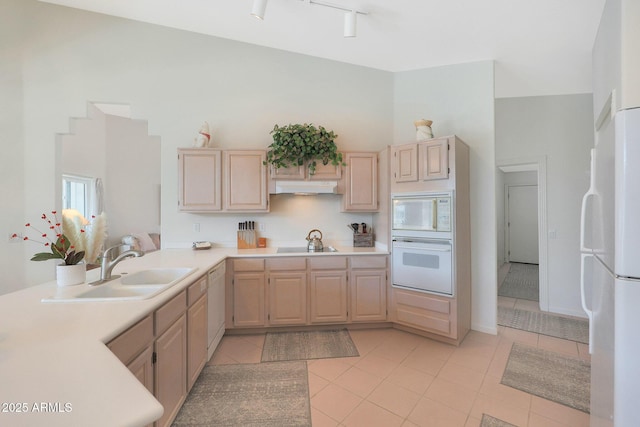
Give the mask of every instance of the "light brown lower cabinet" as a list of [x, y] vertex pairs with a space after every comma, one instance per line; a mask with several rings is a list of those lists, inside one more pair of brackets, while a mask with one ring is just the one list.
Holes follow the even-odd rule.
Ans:
[[309, 288], [310, 292], [310, 323], [314, 324], [323, 323], [346, 323], [348, 319], [348, 314], [347, 303], [348, 299], [347, 286], [347, 270], [329, 271], [311, 271]]
[[191, 285], [107, 344], [109, 348], [156, 398], [164, 408], [163, 416], [153, 424], [156, 427], [170, 426], [185, 400], [188, 392], [206, 363], [207, 349], [207, 275], [203, 275]]
[[268, 323], [271, 325], [303, 325], [307, 323], [307, 294], [306, 271], [301, 272], [273, 272], [269, 274], [268, 282], [269, 294], [269, 300]]
[[350, 273], [351, 307], [351, 320], [355, 322], [376, 321], [385, 321], [387, 318], [387, 305], [386, 301], [387, 285], [386, 287], [387, 279], [386, 271], [374, 270], [355, 270]]

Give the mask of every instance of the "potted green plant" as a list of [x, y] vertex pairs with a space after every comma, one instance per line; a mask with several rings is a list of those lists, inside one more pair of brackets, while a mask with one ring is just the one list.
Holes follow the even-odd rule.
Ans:
[[276, 168], [281, 168], [304, 165], [308, 167], [310, 175], [315, 174], [315, 169], [319, 160], [326, 166], [329, 162], [335, 166], [342, 164], [342, 154], [337, 152], [337, 148], [334, 139], [338, 136], [332, 131], [328, 131], [323, 127], [306, 124], [290, 124], [286, 126], [280, 126], [276, 124], [270, 133], [273, 138], [273, 142], [268, 148], [266, 164], [271, 164]]

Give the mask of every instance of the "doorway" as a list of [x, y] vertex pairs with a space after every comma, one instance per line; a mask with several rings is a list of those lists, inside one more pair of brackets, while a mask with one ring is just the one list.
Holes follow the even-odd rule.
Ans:
[[503, 189], [499, 194], [497, 210], [499, 214], [498, 239], [498, 293], [511, 268], [515, 265], [512, 273], [518, 275], [517, 279], [528, 283], [528, 287], [522, 295], [527, 295], [521, 302], [529, 308], [537, 310], [548, 311], [547, 252], [546, 199], [546, 157], [498, 161], [498, 183]]

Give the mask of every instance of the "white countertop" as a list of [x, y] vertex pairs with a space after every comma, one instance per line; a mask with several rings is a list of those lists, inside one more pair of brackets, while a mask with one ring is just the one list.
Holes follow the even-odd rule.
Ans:
[[[59, 292], [55, 281], [0, 296], [0, 425], [43, 426], [67, 426], [71, 425], [94, 426], [143, 426], [161, 417], [163, 409], [159, 403], [116, 357], [105, 344], [177, 294], [217, 264], [229, 257], [318, 256], [389, 254], [385, 251], [374, 248], [337, 247], [338, 252], [322, 253], [291, 253], [277, 254], [277, 248], [247, 249], [224, 248], [196, 251], [189, 249], [167, 249], [147, 254], [143, 257], [127, 259], [116, 266], [113, 274], [132, 273], [141, 270], [160, 267], [190, 267], [198, 270], [175, 285], [150, 299], [133, 301], [42, 303], [42, 298], [50, 298]], [[87, 271], [87, 282], [99, 279], [99, 269]], [[86, 283], [63, 291], [79, 293], [90, 288]]]

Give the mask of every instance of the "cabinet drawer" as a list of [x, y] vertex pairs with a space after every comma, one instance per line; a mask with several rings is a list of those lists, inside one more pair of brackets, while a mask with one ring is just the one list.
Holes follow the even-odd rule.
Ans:
[[187, 298], [186, 291], [183, 291], [165, 304], [155, 312], [155, 330], [156, 336], [163, 332], [177, 319], [185, 312], [187, 305]]
[[306, 257], [291, 257], [289, 258], [272, 258], [267, 260], [267, 265], [268, 269], [272, 271], [291, 270], [306, 270]]
[[340, 269], [347, 269], [347, 258], [340, 256], [313, 256], [308, 258], [309, 262], [310, 269], [314, 270], [329, 269], [335, 270]]
[[387, 256], [355, 256], [350, 258], [351, 268], [356, 269], [386, 269], [387, 265]]
[[205, 275], [188, 287], [187, 291], [188, 299], [188, 305], [189, 307], [195, 303], [202, 295], [206, 294], [207, 290], [207, 275]]
[[153, 320], [151, 315], [149, 315], [107, 344], [108, 348], [126, 365], [131, 361], [143, 350], [144, 350], [153, 339]]
[[234, 265], [234, 269], [233, 267], [234, 272], [257, 271], [264, 271], [265, 267], [265, 259], [248, 258], [246, 259], [233, 259]]
[[395, 297], [398, 305], [404, 305], [431, 311], [448, 315], [451, 311], [451, 302], [448, 300], [427, 294], [416, 292], [407, 291], [395, 289]]

